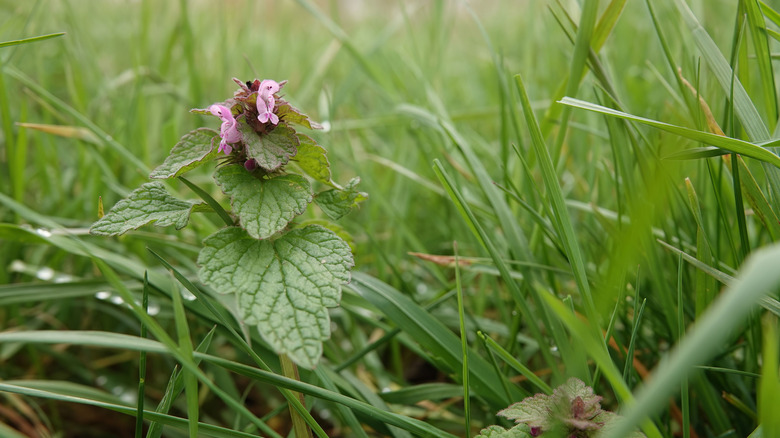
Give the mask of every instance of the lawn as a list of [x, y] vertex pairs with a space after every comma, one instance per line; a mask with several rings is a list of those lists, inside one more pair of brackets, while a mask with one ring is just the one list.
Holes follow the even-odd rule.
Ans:
[[780, 437], [780, 300], [780, 133], [775, 64], [780, 46], [780, 6], [770, 1], [641, 0], [533, 0], [364, 2], [352, 1], [0, 1], [0, 153], [0, 436], [5, 437], [475, 437]]

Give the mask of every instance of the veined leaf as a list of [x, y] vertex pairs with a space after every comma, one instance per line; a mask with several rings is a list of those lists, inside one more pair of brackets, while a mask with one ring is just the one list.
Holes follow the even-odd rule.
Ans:
[[239, 123], [238, 128], [247, 149], [247, 156], [255, 160], [258, 166], [269, 172], [277, 170], [288, 162], [291, 157], [296, 155], [298, 146], [300, 142], [294, 130], [286, 125], [281, 123], [268, 133], [260, 134], [255, 131], [253, 127], [246, 123]]
[[175, 198], [169, 194], [161, 182], [150, 182], [143, 185], [134, 191], [126, 198], [119, 201], [108, 213], [90, 227], [90, 234], [115, 236], [140, 227], [149, 223], [154, 222], [156, 226], [165, 226], [174, 225], [178, 230], [186, 226], [193, 208], [201, 203], [186, 201]]
[[293, 107], [286, 101], [279, 101], [276, 110], [276, 114], [286, 122], [290, 122], [312, 129], [322, 129], [322, 126], [310, 119], [307, 115], [300, 112], [297, 108]]
[[313, 178], [318, 181], [336, 188], [342, 188], [333, 181], [326, 150], [310, 137], [302, 134], [297, 134], [300, 143], [298, 147], [298, 152], [294, 158], [303, 171], [304, 171]]
[[272, 241], [267, 240], [257, 241], [240, 228], [228, 227], [204, 239], [204, 247], [198, 258], [200, 279], [222, 294], [236, 293], [238, 306], [245, 323], [258, 326], [261, 335], [277, 353], [285, 353], [299, 365], [309, 368], [315, 367], [322, 353], [322, 342], [330, 337], [330, 321], [327, 308], [338, 306], [341, 296], [341, 285], [350, 280], [350, 270], [354, 264], [349, 246], [334, 233], [316, 225], [293, 230]]
[[314, 199], [318, 206], [333, 220], [337, 220], [347, 214], [360, 203], [369, 198], [367, 193], [358, 191], [356, 188], [360, 181], [360, 177], [355, 177], [345, 186], [343, 190], [335, 189], [330, 190], [319, 193]]
[[224, 192], [230, 196], [234, 214], [238, 216], [241, 224], [251, 236], [257, 239], [264, 239], [283, 229], [295, 216], [304, 212], [308, 204], [312, 199], [310, 184], [304, 177], [297, 175], [282, 175], [267, 179], [256, 178], [240, 165], [230, 165], [219, 168], [215, 173], [214, 178]]
[[210, 159], [217, 155], [218, 152], [214, 145], [215, 138], [219, 135], [216, 131], [208, 128], [198, 128], [183, 136], [177, 144], [172, 149], [169, 155], [162, 164], [153, 170], [149, 177], [153, 179], [164, 179], [178, 176], [205, 163]]
[[479, 435], [474, 438], [529, 438], [533, 436], [529, 434], [527, 426], [523, 425], [516, 426], [508, 430], [496, 425], [491, 425], [481, 430]]

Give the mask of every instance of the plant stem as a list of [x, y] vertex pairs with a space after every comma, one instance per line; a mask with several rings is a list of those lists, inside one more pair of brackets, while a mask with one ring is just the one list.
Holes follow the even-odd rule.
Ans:
[[[300, 438], [313, 438], [312, 432], [301, 415], [293, 409], [290, 409], [290, 413], [293, 424], [293, 428], [295, 432], [295, 437]], [[297, 367], [286, 354], [281, 354], [279, 356], [282, 369], [282, 374], [286, 377], [300, 381], [300, 379]], [[305, 403], [304, 394], [297, 392], [293, 392], [294, 395], [299, 398], [301, 403], [305, 408]]]

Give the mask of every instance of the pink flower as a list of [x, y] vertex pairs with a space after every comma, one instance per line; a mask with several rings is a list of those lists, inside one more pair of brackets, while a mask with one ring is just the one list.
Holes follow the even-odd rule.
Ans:
[[278, 124], [279, 120], [278, 116], [273, 113], [275, 102], [274, 94], [278, 92], [283, 84], [280, 84], [273, 80], [267, 79], [261, 82], [259, 87], [257, 100], [258, 120], [262, 123], [267, 123], [269, 120], [274, 125]]
[[237, 128], [237, 122], [232, 114], [230, 109], [221, 105], [214, 104], [209, 107], [209, 111], [214, 115], [219, 117], [222, 121], [220, 132], [221, 141], [218, 151], [229, 155], [232, 151], [232, 147], [228, 143], [236, 143], [241, 141], [241, 135]]

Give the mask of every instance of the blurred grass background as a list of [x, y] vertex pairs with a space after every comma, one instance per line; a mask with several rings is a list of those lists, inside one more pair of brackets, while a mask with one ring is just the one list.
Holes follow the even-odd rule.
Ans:
[[[625, 2], [486, 1], [470, 4], [446, 1], [357, 2], [179, 1], [0, 1], [0, 41], [63, 32], [63, 37], [0, 49], [0, 118], [3, 126], [0, 148], [0, 223], [0, 322], [4, 330], [93, 330], [137, 334], [140, 326], [132, 312], [119, 304], [91, 260], [74, 249], [25, 237], [21, 224], [69, 235], [154, 271], [165, 272], [147, 246], [190, 275], [201, 240], [217, 228], [208, 216], [193, 219], [193, 226], [180, 232], [149, 227], [118, 239], [100, 239], [83, 235], [97, 217], [99, 196], [107, 208], [142, 182], [183, 134], [199, 126], [217, 127], [214, 119], [188, 113], [230, 96], [236, 87], [230, 78], [288, 80], [284, 97], [327, 128], [311, 134], [327, 149], [337, 182], [359, 175], [370, 200], [341, 222], [354, 239], [356, 270], [366, 275], [345, 293], [343, 308], [333, 311], [334, 336], [325, 348], [329, 371], [397, 326], [401, 333], [340, 371], [339, 390], [384, 409], [370, 394], [386, 389], [414, 389], [418, 384], [436, 382], [444, 395], [426, 405], [426, 391], [384, 397], [397, 413], [426, 420], [447, 432], [465, 436], [461, 404], [449, 383], [460, 383], [459, 363], [421, 341], [422, 331], [438, 321], [456, 332], [459, 322], [453, 298], [426, 313], [420, 328], [399, 323], [413, 312], [380, 307], [367, 293], [377, 279], [423, 306], [455, 288], [452, 268], [409, 256], [408, 252], [451, 256], [455, 239], [461, 256], [473, 262], [464, 268], [468, 340], [487, 366], [491, 357], [474, 332], [480, 328], [553, 387], [572, 374], [592, 385], [613, 411], [623, 399], [616, 383], [599, 377], [598, 354], [542, 296], [556, 296], [578, 312], [588, 314], [572, 265], [582, 264], [597, 305], [596, 331], [610, 329], [618, 346], [609, 351], [626, 387], [633, 390], [719, 294], [718, 274], [735, 275], [747, 254], [778, 239], [771, 218], [764, 221], [754, 211], [777, 211], [777, 197], [767, 187], [766, 169], [750, 159], [742, 172], [752, 171], [759, 200], [745, 208], [736, 199], [732, 163], [718, 158], [683, 161], [661, 158], [699, 144], [672, 134], [573, 109], [565, 138], [560, 137], [561, 99], [572, 69], [576, 24], [594, 5], [598, 16]], [[691, 91], [678, 83], [669, 58], [710, 106], [728, 137], [748, 138], [734, 117], [729, 93], [717, 81], [675, 4], [673, 0], [652, 2], [657, 28], [645, 2], [628, 2], [602, 46], [593, 50], [603, 76], [584, 74], [575, 97], [646, 117], [707, 132], [707, 120]], [[663, 437], [692, 432], [698, 436], [747, 436], [759, 422], [756, 378], [762, 373], [760, 352], [765, 344], [760, 317], [754, 312], [737, 333], [725, 333], [703, 349], [721, 347], [711, 365], [725, 370], [695, 374], [687, 394], [652, 417]], [[64, 380], [102, 389], [127, 404], [137, 382], [137, 352], [43, 345], [4, 342], [0, 357], [3, 379]], [[757, 49], [742, 15], [752, 2], [701, 1], [689, 2], [692, 12], [735, 69], [770, 132], [776, 126], [776, 92], [767, 88], [756, 60], [774, 56]], [[16, 427], [26, 424], [43, 436], [132, 436], [132, 419], [108, 424], [91, 410], [7, 394], [3, 402], [4, 421]], [[472, 431], [496, 422], [495, 411], [541, 389], [519, 376], [517, 390], [475, 388]], [[206, 367], [259, 417], [280, 405], [280, 397], [267, 386]], [[513, 75], [520, 73], [558, 175], [555, 191], [545, 176]], [[160, 399], [175, 360], [151, 354], [147, 397]], [[244, 423], [205, 391], [201, 399], [206, 421], [241, 430]], [[353, 436], [348, 422], [332, 404], [319, 402], [313, 410], [332, 436]], [[160, 323], [173, 328], [169, 283], [153, 301]], [[466, 205], [497, 249], [494, 258], [463, 214]], [[235, 360], [246, 359], [219, 334], [209, 348]], [[190, 322], [196, 346], [213, 322], [196, 312]], [[216, 196], [209, 169], [198, 169], [187, 177]], [[556, 189], [568, 203], [570, 217], [564, 218], [549, 205]], [[141, 294], [143, 268], [122, 278], [135, 294]], [[263, 418], [282, 435], [290, 428], [283, 414]], [[575, 229], [579, 256], [566, 244], [563, 229]], [[516, 372], [501, 363], [492, 369], [503, 383]], [[655, 237], [691, 255], [699, 266], [656, 242]], [[462, 198], [451, 198], [435, 159]], [[403, 433], [369, 421], [378, 436]], [[513, 286], [530, 302], [531, 315], [518, 304]], [[184, 198], [195, 198], [183, 185], [171, 185]], [[763, 303], [777, 315], [777, 301]], [[668, 44], [668, 59], [658, 35]], [[503, 259], [512, 272], [500, 270]]]

